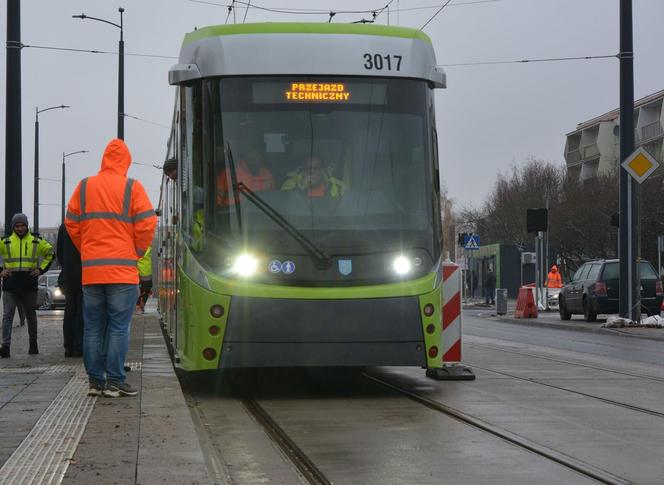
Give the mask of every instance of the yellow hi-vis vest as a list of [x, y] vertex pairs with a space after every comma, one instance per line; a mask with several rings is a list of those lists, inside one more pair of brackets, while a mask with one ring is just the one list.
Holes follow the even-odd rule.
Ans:
[[139, 259], [137, 264], [139, 275], [139, 281], [152, 281], [152, 270], [151, 251], [151, 247], [148, 248], [144, 255]]
[[[298, 188], [303, 191], [306, 184], [306, 175], [301, 171], [299, 172], [291, 172], [287, 173], [287, 179], [282, 185], [281, 190], [286, 191]], [[328, 189], [327, 195], [330, 197], [338, 197], [343, 196], [347, 189], [347, 188], [344, 182], [328, 174], [324, 174], [323, 177], [327, 185]]]
[[0, 255], [3, 259], [3, 268], [13, 272], [28, 272], [38, 268], [43, 273], [50, 265], [54, 257], [53, 248], [50, 243], [37, 235], [27, 232], [23, 238], [19, 238], [17, 234], [13, 233], [9, 236], [2, 239], [2, 244], [0, 244]]

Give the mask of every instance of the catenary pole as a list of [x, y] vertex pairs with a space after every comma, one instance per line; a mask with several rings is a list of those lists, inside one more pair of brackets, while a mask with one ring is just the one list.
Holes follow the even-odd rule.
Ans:
[[33, 200], [34, 204], [33, 213], [33, 233], [39, 233], [39, 204], [40, 206], [39, 197], [40, 196], [39, 189], [39, 115], [40, 113], [56, 109], [65, 109], [70, 107], [65, 105], [64, 105], [60, 105], [43, 109], [35, 108], [35, 135], [34, 158], [34, 187]]
[[22, 153], [21, 108], [21, 47], [20, 24], [20, 0], [7, 0], [7, 32], [6, 55], [6, 111], [5, 134], [5, 231], [8, 235], [11, 231], [11, 218], [16, 213], [22, 212]]
[[[619, 191], [620, 213], [619, 243], [620, 257], [619, 313], [622, 317], [636, 319], [639, 310], [640, 296], [637, 291], [636, 266], [636, 257], [638, 245], [638, 236], [635, 228], [638, 217], [638, 203], [637, 184], [621, 165], [619, 178], [620, 186]], [[633, 52], [632, 7], [632, 0], [620, 0], [620, 163], [624, 162], [634, 150], [634, 123], [633, 119], [634, 105]]]

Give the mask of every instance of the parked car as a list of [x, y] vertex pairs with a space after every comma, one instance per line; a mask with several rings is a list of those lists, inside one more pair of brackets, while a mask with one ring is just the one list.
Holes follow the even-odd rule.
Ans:
[[[583, 314], [587, 322], [594, 322], [598, 314], [614, 314], [619, 312], [619, 260], [597, 260], [585, 263], [576, 272], [571, 281], [562, 288], [559, 297], [559, 312], [562, 320], [569, 320], [573, 314]], [[648, 261], [640, 261], [639, 266], [642, 313], [650, 315], [659, 315], [664, 295], [662, 284], [653, 266]]]
[[47, 271], [47, 272], [39, 277], [38, 284], [38, 288], [37, 305], [39, 309], [54, 309], [59, 307], [64, 308], [65, 304], [65, 295], [58, 285], [58, 278], [60, 274], [60, 270]]

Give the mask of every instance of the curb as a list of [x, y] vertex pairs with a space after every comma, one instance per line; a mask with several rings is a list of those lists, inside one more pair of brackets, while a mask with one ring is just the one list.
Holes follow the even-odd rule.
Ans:
[[533, 319], [521, 319], [505, 316], [499, 316], [494, 313], [478, 315], [482, 318], [520, 325], [544, 328], [552, 328], [562, 330], [567, 330], [580, 332], [622, 336], [656, 341], [660, 341], [664, 340], [664, 333], [661, 335], [644, 335], [632, 333], [624, 330], [590, 326], [585, 322], [577, 322], [569, 324], [552, 322]]

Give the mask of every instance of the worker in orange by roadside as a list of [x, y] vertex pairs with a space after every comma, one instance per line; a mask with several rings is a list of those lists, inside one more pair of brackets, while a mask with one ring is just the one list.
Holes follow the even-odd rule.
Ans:
[[562, 288], [563, 284], [561, 275], [556, 265], [552, 265], [552, 266], [547, 278], [546, 287], [551, 288]]

